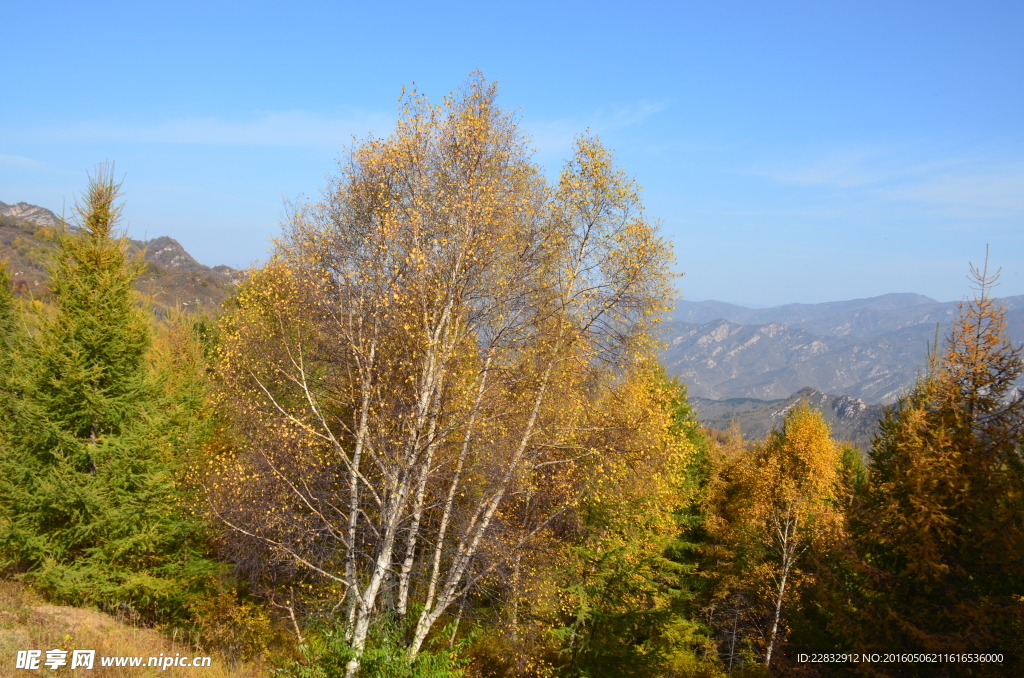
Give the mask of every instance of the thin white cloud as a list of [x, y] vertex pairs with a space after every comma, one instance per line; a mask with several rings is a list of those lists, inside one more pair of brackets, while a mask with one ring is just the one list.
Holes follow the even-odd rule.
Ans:
[[1000, 165], [986, 167], [974, 172], [958, 171], [942, 172], [910, 181], [903, 185], [887, 189], [883, 193], [894, 199], [990, 211], [994, 214], [1010, 212], [1024, 213], [1024, 163], [1008, 163]]
[[80, 174], [66, 170], [50, 167], [47, 163], [26, 157], [0, 154], [0, 165], [5, 165], [33, 169], [51, 173], [78, 176]]
[[[318, 115], [299, 110], [269, 112], [244, 120], [229, 120], [210, 117], [169, 120], [153, 123], [92, 122], [17, 130], [1, 130], [4, 137], [21, 142], [37, 143], [118, 143], [312, 147], [340, 149], [350, 144], [353, 137], [362, 138], [368, 135], [387, 136], [394, 130], [395, 116], [378, 112], [356, 111], [337, 117]], [[522, 129], [531, 136], [532, 146], [542, 154], [564, 154], [576, 136], [588, 130], [598, 134], [609, 133], [638, 124], [665, 109], [665, 104], [643, 101], [633, 105], [601, 108], [586, 116], [545, 121], [527, 120]], [[26, 163], [36, 162], [26, 158], [19, 161]]]
[[24, 157], [7, 155], [0, 155], [0, 164], [28, 167], [36, 169], [46, 169], [46, 164], [39, 161]]
[[941, 209], [946, 213], [969, 218], [980, 218], [1024, 212], [1024, 163], [978, 154], [965, 153], [960, 157], [919, 159], [923, 152], [907, 149], [888, 149], [874, 147], [822, 153], [816, 158], [779, 163], [772, 167], [749, 172], [778, 182], [839, 189], [886, 201], [909, 202]]
[[809, 161], [753, 172], [781, 182], [811, 185], [825, 185], [843, 187], [863, 186], [876, 183], [882, 179], [874, 165], [881, 155], [876, 149], [861, 149], [856, 151], [848, 151], [829, 154]]
[[282, 111], [266, 113], [248, 120], [227, 120], [212, 118], [199, 118], [172, 120], [149, 124], [87, 123], [48, 128], [30, 129], [17, 135], [18, 140], [39, 143], [127, 143], [320, 147], [339, 149], [349, 144], [353, 137], [364, 137], [371, 133], [386, 135], [393, 129], [394, 118], [379, 113], [357, 112], [341, 117], [320, 116], [301, 111]]

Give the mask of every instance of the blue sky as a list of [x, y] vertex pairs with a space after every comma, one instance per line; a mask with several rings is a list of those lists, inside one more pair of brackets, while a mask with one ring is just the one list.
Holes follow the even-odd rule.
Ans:
[[413, 84], [437, 100], [478, 69], [501, 84], [501, 102], [521, 111], [522, 127], [533, 136], [540, 161], [554, 172], [569, 153], [574, 135], [590, 127], [645, 189], [647, 209], [675, 244], [684, 297], [758, 305], [835, 300], [911, 291], [950, 301], [966, 293], [967, 262], [982, 259], [986, 243], [1003, 274], [1000, 296], [1024, 293], [1024, 2], [747, 2], [289, 3], [119, 3], [97, 0], [90, 3], [7, 3], [0, 49], [0, 201], [29, 201], [58, 211], [82, 189], [86, 171], [109, 158], [125, 176], [126, 215], [132, 237], [174, 236], [202, 263], [242, 267], [264, 257], [283, 215], [282, 198], [315, 197], [353, 135], [389, 134], [401, 85]]

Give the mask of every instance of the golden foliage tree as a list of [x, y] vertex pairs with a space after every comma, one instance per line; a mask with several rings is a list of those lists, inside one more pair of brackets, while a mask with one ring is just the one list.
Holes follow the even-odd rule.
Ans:
[[[784, 425], [748, 451], [740, 448], [718, 462], [719, 468], [708, 495], [711, 507], [710, 529], [719, 544], [716, 555], [726, 563], [720, 574], [719, 603], [731, 598], [734, 609], [731, 626], [736, 633], [741, 615], [746, 619], [748, 645], [763, 652], [763, 663], [769, 667], [786, 630], [785, 609], [812, 577], [804, 557], [809, 549], [821, 547], [842, 533], [843, 519], [839, 498], [842, 453], [821, 413], [801, 402], [786, 414]], [[731, 638], [730, 664], [734, 662], [735, 638]]]
[[[581, 462], [593, 453], [579, 445], [593, 395], [652, 353], [651, 329], [669, 293], [668, 248], [644, 216], [636, 190], [595, 138], [581, 137], [555, 188], [547, 186], [511, 114], [495, 104], [496, 88], [475, 74], [463, 90], [434, 107], [416, 92], [405, 97], [396, 131], [388, 139], [372, 139], [355, 146], [317, 205], [297, 211], [271, 262], [244, 286], [224, 323], [220, 370], [222, 400], [231, 409], [234, 439], [211, 469], [210, 495], [217, 514], [240, 536], [235, 555], [244, 562], [274, 561], [268, 577], [314, 585], [341, 616], [352, 655], [346, 674], [357, 672], [372, 624], [387, 613], [409, 626], [407, 661], [414, 663], [433, 627], [468, 590], [520, 550], [579, 498]], [[296, 595], [281, 593], [277, 603], [295, 611]]]
[[681, 534], [690, 526], [681, 511], [700, 498], [693, 466], [700, 453], [685, 428], [696, 427], [696, 420], [685, 418], [690, 414], [684, 388], [655, 369], [597, 405], [596, 419], [616, 426], [603, 435], [601, 465], [591, 477], [593, 489], [575, 512], [578, 533], [559, 540], [567, 552], [560, 591], [563, 651], [573, 675], [602, 676], [699, 675], [718, 674], [711, 640], [698, 620], [692, 577], [694, 566], [681, 556]]
[[578, 446], [589, 455], [581, 460], [581, 500], [549, 525], [542, 539], [517, 555], [486, 585], [501, 592], [504, 605], [490, 633], [474, 649], [474, 662], [487, 675], [525, 676], [545, 675], [628, 676], [677, 675], [671, 671], [699, 667], [714, 670], [714, 660], [706, 660], [707, 637], [696, 617], [692, 589], [685, 579], [693, 569], [676, 559], [681, 527], [680, 508], [697, 497], [686, 476], [697, 454], [684, 428], [696, 424], [688, 415], [684, 389], [666, 379], [660, 367], [643, 364], [591, 396], [586, 425], [579, 430]]
[[[963, 302], [942, 353], [933, 355], [928, 372], [885, 418], [872, 454], [867, 487], [852, 514], [854, 562], [838, 597], [843, 603], [837, 624], [852, 645], [885, 651], [960, 653], [1002, 652], [1010, 664], [951, 667], [965, 675], [1009, 675], [1011, 665], [1020, 668], [1024, 619], [1024, 466], [1021, 446], [1024, 441], [1024, 396], [1017, 387], [1024, 370], [1021, 348], [1010, 343], [1003, 307], [989, 295], [998, 274], [990, 276], [986, 269], [971, 268], [978, 292], [970, 302]], [[899, 675], [934, 675], [935, 666], [893, 668], [873, 667], [874, 672], [900, 671]]]

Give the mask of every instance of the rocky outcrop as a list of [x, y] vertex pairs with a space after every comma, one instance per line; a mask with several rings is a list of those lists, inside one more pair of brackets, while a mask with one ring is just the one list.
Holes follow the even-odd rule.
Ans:
[[764, 438], [771, 430], [780, 428], [787, 412], [802, 401], [821, 411], [836, 440], [850, 442], [864, 453], [868, 450], [877, 431], [878, 423], [884, 413], [883, 406], [866, 404], [862, 399], [847, 396], [826, 394], [811, 388], [803, 388], [783, 399], [769, 401], [747, 398], [716, 400], [694, 397], [691, 402], [702, 424], [714, 429], [725, 430], [735, 421], [744, 437], [751, 440]]
[[0, 216], [6, 217], [15, 220], [22, 220], [32, 222], [40, 226], [53, 227], [59, 226], [61, 222], [60, 218], [54, 213], [51, 210], [24, 202], [19, 202], [12, 205], [0, 202]]

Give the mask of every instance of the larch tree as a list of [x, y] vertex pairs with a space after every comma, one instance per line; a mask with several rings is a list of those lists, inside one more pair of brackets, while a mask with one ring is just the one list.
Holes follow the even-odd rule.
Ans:
[[53, 307], [44, 311], [34, 338], [17, 359], [23, 388], [0, 478], [0, 555], [6, 568], [24, 572], [29, 580], [61, 600], [133, 610], [152, 619], [181, 616], [188, 589], [212, 571], [212, 564], [201, 555], [203, 531], [200, 523], [179, 510], [177, 483], [183, 448], [195, 443], [167, 418], [179, 409], [173, 394], [163, 391], [148, 362], [151, 340], [150, 324], [135, 300], [132, 285], [142, 263], [128, 259], [126, 239], [117, 232], [119, 186], [113, 179], [111, 166], [100, 166], [77, 207], [78, 232], [62, 231], [50, 273]]
[[[896, 652], [1003, 653], [1007, 664], [946, 666], [942, 671], [975, 675], [1008, 675], [1012, 667], [1021, 668], [1024, 631], [1024, 399], [1018, 387], [1024, 368], [1020, 347], [1010, 343], [1003, 306], [989, 295], [998, 275], [992, 276], [983, 268], [970, 268], [977, 292], [972, 300], [963, 302], [942, 351], [933, 353], [928, 371], [919, 378], [913, 390], [885, 417], [872, 452], [867, 484], [851, 515], [854, 558], [839, 600], [843, 600], [838, 626], [851, 645]], [[900, 675], [936, 675], [937, 666], [891, 668]], [[886, 674], [890, 669], [874, 667], [875, 673]]]
[[[408, 627], [406, 662], [414, 663], [436, 623], [481, 580], [501, 567], [579, 498], [581, 463], [594, 453], [579, 445], [591, 395], [653, 353], [651, 330], [669, 294], [668, 248], [644, 216], [636, 190], [596, 139], [583, 136], [555, 188], [546, 185], [511, 114], [495, 104], [496, 87], [474, 74], [464, 89], [435, 107], [414, 92], [405, 98], [395, 134], [356, 145], [317, 205], [297, 211], [271, 262], [245, 285], [224, 325], [220, 365], [222, 399], [232, 418], [235, 441], [212, 466], [208, 483], [213, 509], [236, 534], [233, 557], [273, 579], [314, 586], [340, 618], [352, 655], [346, 675], [356, 674], [372, 625], [387, 615]], [[294, 614], [298, 596], [279, 591], [278, 603]]]
[[[689, 509], [700, 500], [701, 434], [686, 397], [685, 388], [657, 368], [639, 373], [592, 405], [592, 432], [586, 447], [603, 452], [593, 457], [586, 496], [562, 524], [554, 542], [559, 575], [556, 636], [561, 642], [560, 652], [567, 675], [604, 676], [641, 676], [711, 672], [717, 669], [706, 627], [700, 624], [696, 601], [694, 545], [684, 541], [696, 524]], [[543, 628], [538, 614], [526, 621]]]

